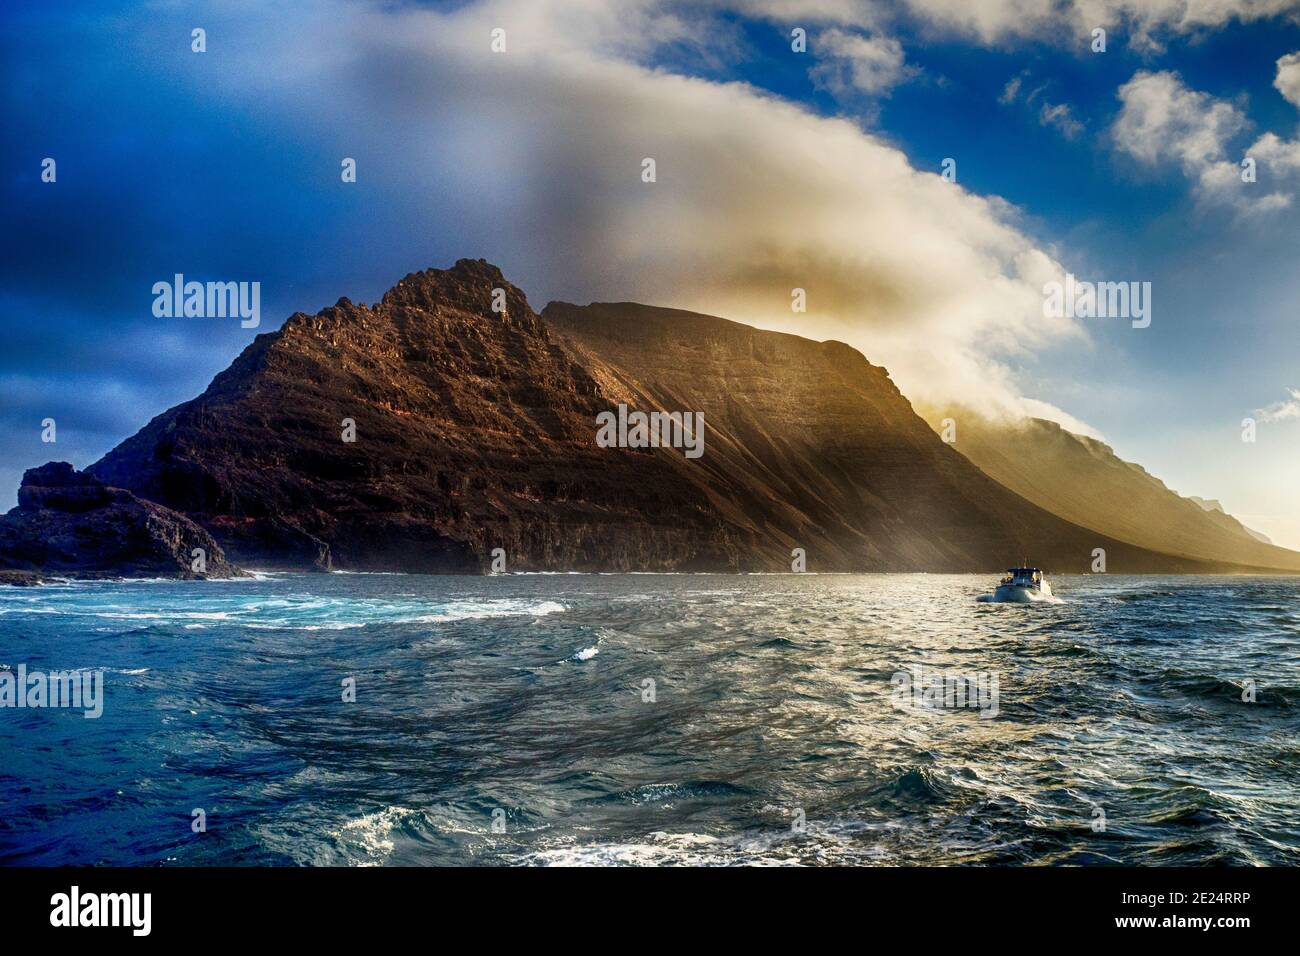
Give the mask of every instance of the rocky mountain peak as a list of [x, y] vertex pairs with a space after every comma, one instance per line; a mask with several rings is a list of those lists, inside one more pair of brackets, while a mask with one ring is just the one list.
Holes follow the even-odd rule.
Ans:
[[[525, 319], [531, 324], [535, 322], [536, 316], [522, 291], [506, 279], [499, 267], [482, 259], [460, 259], [449, 269], [432, 268], [406, 276], [384, 294], [380, 306], [395, 309], [405, 307], [434, 312], [444, 309], [452, 309], [489, 318], [494, 317], [514, 321]], [[499, 289], [504, 293], [505, 314], [493, 310], [494, 292]]]

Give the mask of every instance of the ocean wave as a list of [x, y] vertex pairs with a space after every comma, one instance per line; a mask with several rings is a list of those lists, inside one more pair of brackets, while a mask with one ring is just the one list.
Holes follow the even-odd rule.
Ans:
[[226, 620], [230, 617], [228, 612], [186, 612], [182, 611], [166, 612], [132, 612], [108, 611], [106, 612], [91, 612], [91, 616], [110, 619], [135, 620], [166, 620], [170, 622], [182, 620], [198, 620], [219, 621]]
[[382, 864], [392, 852], [394, 848], [392, 833], [405, 819], [418, 812], [414, 809], [398, 806], [391, 806], [348, 821], [332, 831], [331, 835], [350, 849], [364, 854], [362, 858], [352, 860], [355, 866], [376, 866]]
[[304, 631], [337, 630], [348, 630], [366, 627], [366, 622], [330, 622], [321, 624], [297, 625], [282, 623], [272, 624], [268, 623], [242, 622], [241, 626], [256, 630], [281, 630]]
[[605, 641], [609, 633], [619, 634], [611, 629], [600, 628], [596, 630], [597, 639], [595, 643], [584, 648], [580, 649], [573, 654], [562, 663], [573, 662], [581, 662], [589, 660], [598, 654], [601, 646]]
[[303, 597], [242, 599], [236, 603], [222, 602], [221, 609], [193, 610], [193, 601], [186, 601], [186, 607], [157, 607], [138, 609], [127, 599], [114, 603], [77, 604], [69, 603], [52, 607], [12, 607], [0, 609], [0, 613], [19, 615], [31, 614], [94, 618], [103, 620], [141, 622], [151, 627], [177, 626], [193, 630], [196, 622], [228, 625], [258, 630], [350, 630], [370, 625], [445, 624], [461, 621], [524, 616], [540, 617], [566, 612], [566, 606], [554, 600], [499, 599], [448, 601], [440, 603], [422, 601], [366, 599], [351, 600], [313, 596]]
[[[690, 780], [679, 783], [664, 783], [646, 784], [588, 799], [586, 803], [603, 804], [621, 804], [642, 805], [650, 803], [660, 803], [690, 801], [704, 801], [750, 797], [753, 792], [729, 782], [705, 779], [701, 780]], [[780, 807], [777, 812], [783, 812]]]
[[[797, 831], [788, 820], [774, 821], [771, 829], [752, 829], [737, 833], [718, 835], [693, 831], [676, 832], [652, 831], [640, 839], [618, 842], [584, 843], [570, 842], [520, 854], [511, 862], [534, 866], [771, 866], [838, 865], [888, 862], [889, 852], [871, 838], [874, 831], [894, 830], [894, 825], [847, 819], [817, 821], [810, 819]], [[789, 808], [769, 808], [777, 814], [789, 813]]]
[[[1195, 699], [1212, 702], [1241, 704], [1245, 706], [1272, 706], [1291, 707], [1300, 704], [1300, 687], [1261, 680], [1255, 682], [1252, 688], [1245, 679], [1236, 679], [1207, 674], [1168, 669], [1156, 675], [1155, 682], [1162, 689], [1175, 690]], [[1252, 701], [1245, 700], [1248, 688], [1252, 689], [1256, 698]]]
[[359, 570], [331, 569], [326, 573], [337, 575], [374, 576], [409, 576], [408, 572], [357, 571]]
[[516, 602], [501, 602], [489, 601], [482, 604], [448, 608], [435, 613], [406, 619], [400, 619], [393, 623], [442, 623], [454, 621], [513, 616], [543, 616], [564, 612], [567, 608], [555, 601], [545, 601], [535, 604], [520, 605]]

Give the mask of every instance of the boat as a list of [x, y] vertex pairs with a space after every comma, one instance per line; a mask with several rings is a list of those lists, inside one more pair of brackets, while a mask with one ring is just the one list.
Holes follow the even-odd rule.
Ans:
[[997, 602], [1025, 603], [1055, 600], [1050, 585], [1041, 569], [1030, 567], [1017, 567], [1008, 569], [1005, 577], [1001, 579], [991, 600]]

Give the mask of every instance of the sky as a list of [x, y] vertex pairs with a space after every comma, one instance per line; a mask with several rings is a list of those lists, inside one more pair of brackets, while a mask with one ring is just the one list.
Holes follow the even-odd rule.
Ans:
[[[57, 458], [84, 467], [164, 410], [199, 393], [253, 336], [345, 297], [371, 303], [406, 273], [471, 257], [494, 261], [539, 310], [548, 301], [635, 301], [691, 309], [857, 347], [925, 408], [972, 407], [996, 416], [1041, 415], [1101, 438], [1182, 494], [1211, 498], [1279, 543], [1300, 549], [1300, 268], [1300, 0], [695, 0], [505, 0], [445, 3], [10, 3], [0, 27], [0, 211], [0, 507], [12, 506], [23, 469]], [[155, 317], [152, 286], [179, 273], [198, 281], [259, 281], [262, 325], [248, 330], [235, 318]], [[1044, 287], [1070, 273], [1081, 280], [1151, 282], [1151, 321], [1044, 314]], [[806, 312], [791, 309], [794, 288], [806, 291]], [[356, 182], [340, 176], [345, 158], [356, 160]], [[1244, 418], [1255, 420], [1255, 442], [1242, 441]]]

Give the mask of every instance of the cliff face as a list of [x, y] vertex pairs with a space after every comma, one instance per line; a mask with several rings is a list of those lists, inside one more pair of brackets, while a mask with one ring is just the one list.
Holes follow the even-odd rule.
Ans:
[[[240, 572], [229, 563], [212, 537], [186, 516], [77, 472], [67, 462], [53, 462], [26, 472], [18, 493], [19, 505], [0, 518], [0, 572], [16, 583], [30, 583], [29, 575], [48, 574], [73, 577], [130, 576], [196, 578], [237, 576]], [[196, 569], [194, 549], [202, 549], [203, 564]]]
[[[1136, 464], [1121, 460], [1108, 445], [1086, 436], [1074, 434], [1054, 422], [1038, 419], [1009, 422], [990, 421], [972, 413], [952, 412], [958, 423], [956, 448], [992, 478], [1018, 494], [1068, 520], [1122, 540], [1151, 549], [1194, 558], [1300, 572], [1300, 553], [1274, 546], [1211, 503], [1180, 496]], [[941, 416], [937, 413], [927, 416], [936, 421]]]
[[[846, 345], [816, 342], [689, 313], [631, 305], [549, 306], [541, 319], [494, 265], [463, 259], [452, 268], [409, 275], [371, 308], [344, 300], [314, 316], [296, 314], [277, 332], [260, 336], [197, 398], [159, 416], [89, 469], [99, 479], [193, 516], [243, 565], [427, 571], [487, 571], [495, 548], [504, 549], [507, 570], [790, 570], [792, 548], [806, 549], [808, 570], [992, 571], [1025, 558], [1057, 571], [1087, 571], [1093, 547], [1106, 547], [1111, 571], [1201, 571], [1227, 567], [1156, 554], [1063, 521], [1001, 487], [931, 433], [886, 375]], [[689, 460], [679, 448], [600, 447], [596, 417], [621, 403], [642, 411], [699, 412], [705, 417], [704, 455]], [[505, 313], [493, 310], [493, 289], [503, 290]]]

